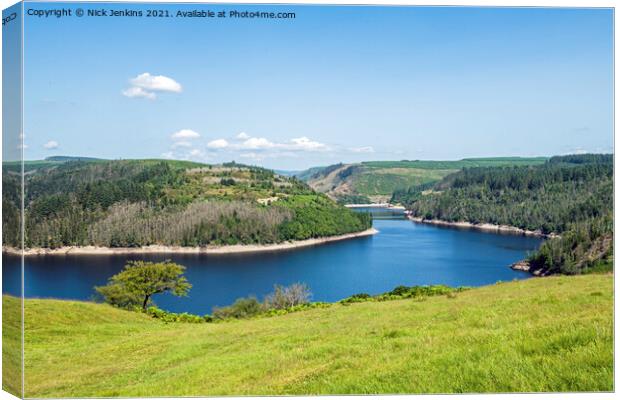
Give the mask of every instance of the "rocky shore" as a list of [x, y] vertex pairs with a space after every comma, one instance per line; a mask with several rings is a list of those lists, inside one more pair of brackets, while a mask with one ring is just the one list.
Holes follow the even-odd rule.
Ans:
[[521, 260], [511, 265], [511, 269], [521, 271], [528, 272], [535, 276], [544, 276], [546, 275], [543, 271], [542, 269], [534, 269], [533, 271], [531, 264], [526, 260]]
[[497, 225], [486, 223], [482, 223], [476, 224], [462, 221], [460, 222], [451, 222], [435, 219], [430, 220], [408, 215], [407, 218], [415, 222], [435, 225], [440, 226], [452, 227], [466, 229], [473, 229], [488, 232], [511, 234], [549, 238], [559, 237], [555, 234], [546, 234], [539, 230], [531, 231], [533, 230], [527, 230], [512, 226], [504, 225]]
[[128, 254], [232, 254], [287, 250], [317, 245], [344, 240], [373, 235], [379, 232], [374, 227], [363, 231], [341, 235], [303, 240], [272, 244], [258, 245], [238, 245], [195, 247], [167, 246], [155, 245], [133, 248], [115, 248], [91, 246], [70, 246], [53, 249], [45, 248], [34, 248], [22, 250], [10, 247], [3, 247], [3, 253], [15, 255], [33, 256], [42, 255], [103, 255]]

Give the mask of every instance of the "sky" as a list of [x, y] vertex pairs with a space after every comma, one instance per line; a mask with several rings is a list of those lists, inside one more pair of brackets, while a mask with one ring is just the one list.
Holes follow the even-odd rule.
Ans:
[[57, 154], [109, 158], [174, 158], [214, 163], [233, 160], [278, 169], [298, 170], [314, 166], [367, 160], [450, 159], [484, 156], [545, 156], [572, 153], [613, 151], [613, 108], [612, 9], [593, 9], [416, 7], [273, 6], [174, 4], [164, 5], [25, 3], [25, 11], [67, 8], [132, 10], [165, 9], [172, 15], [190, 10], [295, 12], [295, 19], [98, 17], [50, 17], [26, 16], [24, 26], [25, 159], [40, 159]]
[[[3, 64], [2, 73], [2, 94], [3, 98], [2, 107], [2, 155], [3, 161], [18, 161], [22, 159], [22, 142], [20, 134], [22, 130], [21, 109], [21, 84], [22, 79], [21, 52], [21, 32], [22, 28], [21, 19], [17, 16], [21, 14], [21, 9], [19, 5], [14, 5], [2, 11], [3, 20], [6, 21], [2, 28], [2, 60]], [[9, 99], [14, 101], [7, 101]]]

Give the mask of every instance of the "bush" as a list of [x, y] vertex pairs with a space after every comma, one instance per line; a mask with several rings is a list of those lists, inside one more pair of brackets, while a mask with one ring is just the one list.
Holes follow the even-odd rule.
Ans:
[[344, 299], [339, 302], [339, 303], [344, 304], [354, 303], [367, 301], [372, 298], [369, 294], [365, 293], [359, 293]]
[[365, 293], [357, 294], [342, 300], [338, 303], [346, 305], [354, 303], [369, 301], [382, 301], [395, 300], [409, 298], [423, 299], [427, 297], [441, 295], [447, 295], [453, 298], [456, 293], [469, 289], [466, 287], [461, 287], [453, 288], [443, 285], [419, 286], [413, 286], [409, 287], [401, 285], [396, 287], [392, 291], [381, 294], [375, 296], [371, 296]]
[[279, 285], [274, 285], [274, 292], [266, 296], [264, 303], [266, 309], [285, 309], [299, 305], [308, 304], [311, 297], [311, 293], [308, 286], [305, 284], [299, 283], [295, 283], [287, 287]]
[[233, 318], [235, 319], [248, 318], [256, 315], [265, 310], [255, 297], [249, 297], [247, 298], [238, 298], [232, 305], [224, 307], [214, 307], [213, 315], [213, 319], [220, 319], [220, 320]]
[[284, 309], [276, 309], [274, 308], [266, 310], [263, 315], [267, 317], [285, 315], [289, 313], [306, 310], [317, 308], [327, 308], [331, 307], [332, 303], [320, 302], [313, 302], [311, 303], [302, 304], [291, 307]]
[[[311, 294], [307, 284], [296, 283], [286, 287], [276, 284], [274, 292], [266, 296], [262, 305], [255, 297], [239, 298], [231, 305], [223, 307], [215, 307], [212, 315], [199, 316], [187, 313], [171, 313], [153, 306], [143, 310], [138, 304], [128, 308], [138, 312], [143, 312], [166, 323], [172, 322], [193, 323], [206, 323], [236, 319], [243, 319], [255, 317], [269, 317], [285, 315], [289, 313], [317, 308], [326, 308], [331, 307], [333, 303], [315, 302], [309, 302]], [[456, 298], [456, 293], [469, 289], [468, 287], [461, 287], [453, 288], [443, 285], [421, 286], [413, 286], [409, 287], [400, 285], [389, 292], [373, 296], [367, 293], [358, 293], [337, 302], [345, 306], [355, 303], [371, 301], [384, 301], [411, 298], [423, 300], [430, 296], [445, 295], [451, 299]]]
[[[197, 315], [186, 313], [187, 312], [178, 314], [166, 311], [153, 306], [152, 307], [148, 307], [145, 313], [150, 316], [161, 320], [166, 323], [171, 322], [194, 323], [199, 323], [212, 322], [212, 317], [208, 315], [201, 317]], [[136, 310], [141, 311], [139, 308]]]
[[398, 296], [402, 296], [408, 292], [409, 291], [409, 287], [401, 285], [402, 286], [398, 286], [395, 288], [390, 292], [388, 293], [391, 295]]

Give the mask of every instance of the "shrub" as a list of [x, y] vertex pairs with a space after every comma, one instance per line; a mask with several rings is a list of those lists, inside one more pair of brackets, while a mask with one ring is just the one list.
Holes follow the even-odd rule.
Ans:
[[[179, 314], [166, 311], [153, 306], [148, 308], [144, 312], [151, 317], [159, 319], [166, 323], [170, 322], [199, 323], [212, 322], [212, 318], [207, 315], [205, 317], [201, 317], [197, 315], [191, 314], [185, 312]], [[138, 312], [142, 310], [138, 308]]]
[[373, 296], [363, 293], [357, 294], [342, 300], [338, 303], [346, 305], [359, 302], [368, 301], [383, 301], [403, 299], [408, 298], [423, 299], [430, 296], [447, 295], [451, 298], [455, 297], [455, 293], [470, 289], [467, 287], [461, 287], [453, 288], [443, 285], [419, 286], [413, 286], [409, 287], [401, 285], [396, 287], [392, 291]]
[[[145, 313], [164, 322], [201, 323], [258, 317], [268, 317], [285, 315], [289, 313], [317, 308], [326, 308], [331, 307], [333, 303], [315, 302], [309, 302], [311, 294], [307, 284], [296, 283], [286, 287], [276, 284], [274, 292], [266, 296], [264, 302], [260, 303], [255, 297], [239, 298], [231, 305], [223, 307], [215, 307], [212, 315], [199, 316], [187, 313], [171, 313], [153, 306], [149, 307], [145, 310], [136, 304], [126, 307], [135, 311]], [[461, 287], [453, 288], [443, 285], [421, 286], [413, 286], [409, 287], [401, 285], [389, 292], [373, 296], [367, 293], [358, 293], [337, 302], [345, 306], [355, 303], [370, 301], [384, 301], [411, 298], [423, 300], [431, 296], [444, 295], [448, 298], [455, 299], [457, 293], [469, 289], [468, 287]]]
[[344, 299], [339, 301], [339, 303], [344, 304], [354, 303], [367, 301], [372, 299], [372, 298], [369, 294], [365, 293], [359, 293]]
[[409, 287], [401, 285], [402, 286], [398, 286], [395, 288], [390, 292], [388, 294], [396, 296], [402, 296], [408, 292], [409, 291]]
[[285, 315], [289, 313], [311, 309], [318, 308], [326, 308], [331, 307], [332, 303], [320, 302], [313, 302], [311, 303], [302, 304], [291, 307], [284, 309], [274, 309], [276, 308], [266, 310], [263, 315], [267, 317]]
[[261, 313], [264, 309], [255, 297], [250, 297], [246, 298], [238, 298], [232, 305], [224, 307], [214, 307], [213, 315], [213, 319], [228, 319], [233, 318], [238, 319], [251, 317]]

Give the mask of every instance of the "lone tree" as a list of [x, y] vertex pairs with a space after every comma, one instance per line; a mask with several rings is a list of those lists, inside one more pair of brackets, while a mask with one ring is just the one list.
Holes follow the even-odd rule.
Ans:
[[192, 286], [183, 275], [185, 267], [167, 260], [159, 263], [140, 261], [129, 261], [121, 272], [111, 277], [106, 286], [95, 287], [95, 289], [104, 299], [108, 303], [119, 307], [130, 308], [141, 304], [143, 311], [146, 309], [153, 295], [168, 292], [179, 297], [186, 296]]

